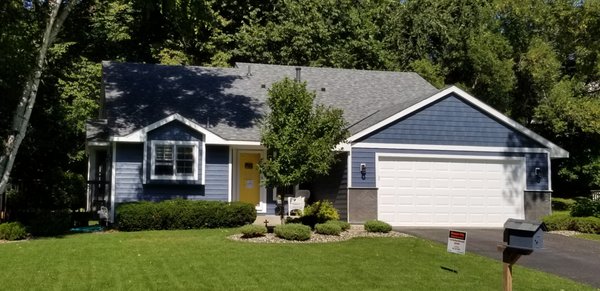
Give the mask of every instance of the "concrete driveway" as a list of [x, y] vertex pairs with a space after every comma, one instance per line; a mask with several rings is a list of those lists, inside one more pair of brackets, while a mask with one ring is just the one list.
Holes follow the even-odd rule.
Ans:
[[[600, 288], [600, 242], [580, 239], [556, 234], [544, 233], [544, 248], [528, 256], [522, 256], [516, 264], [551, 273]], [[497, 245], [503, 241], [503, 229], [455, 229], [467, 232], [467, 243], [466, 248], [467, 252], [475, 253], [501, 261], [502, 257], [501, 252], [497, 251]], [[448, 229], [414, 228], [394, 227], [394, 230], [441, 243], [447, 245]]]

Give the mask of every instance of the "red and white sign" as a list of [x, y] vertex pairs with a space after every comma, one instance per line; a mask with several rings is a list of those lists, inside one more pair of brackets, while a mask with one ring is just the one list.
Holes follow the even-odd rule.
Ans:
[[450, 230], [449, 233], [447, 248], [447, 251], [451, 253], [462, 254], [464, 255], [466, 250], [466, 246], [467, 234], [466, 232], [456, 231]]

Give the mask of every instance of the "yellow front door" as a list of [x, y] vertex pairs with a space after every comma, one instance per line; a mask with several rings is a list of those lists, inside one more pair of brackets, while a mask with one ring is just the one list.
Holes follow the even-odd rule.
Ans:
[[258, 204], [260, 200], [260, 175], [258, 167], [258, 164], [260, 160], [260, 153], [239, 153], [239, 189], [240, 201], [254, 204]]

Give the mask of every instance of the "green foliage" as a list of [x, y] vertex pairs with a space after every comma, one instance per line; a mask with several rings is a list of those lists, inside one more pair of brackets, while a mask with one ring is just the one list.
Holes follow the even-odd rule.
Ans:
[[321, 201], [317, 201], [312, 204], [305, 207], [303, 213], [301, 217], [303, 224], [308, 225], [312, 227], [319, 223], [325, 223], [331, 220], [339, 220], [339, 213], [334, 207], [332, 202], [325, 200]]
[[327, 173], [336, 156], [333, 149], [347, 137], [346, 125], [341, 110], [326, 107], [322, 105], [313, 106], [316, 94], [307, 90], [306, 83], [301, 83], [286, 79], [275, 83], [269, 90], [267, 104], [271, 110], [264, 122], [261, 134], [261, 142], [267, 149], [267, 158], [261, 162], [260, 169], [265, 178], [265, 184], [270, 187], [297, 185], [306, 181], [316, 175], [322, 175]]
[[444, 73], [442, 69], [441, 65], [432, 63], [429, 59], [420, 59], [413, 61], [410, 65], [410, 69], [417, 73], [437, 88], [440, 89], [444, 86]]
[[575, 203], [571, 208], [570, 214], [574, 217], [585, 217], [594, 216], [600, 219], [600, 200], [592, 200], [588, 198], [578, 198]]
[[339, 236], [342, 230], [340, 226], [340, 225], [332, 223], [324, 223], [320, 224], [316, 224], [315, 227], [315, 232], [319, 234], [330, 235], [334, 235]]
[[380, 69], [394, 66], [392, 59], [392, 52], [385, 49], [385, 28], [386, 16], [400, 7], [400, 2], [387, 0], [365, 1], [358, 4], [350, 0], [332, 1], [312, 0], [308, 1], [280, 1], [267, 13], [253, 13], [235, 35], [236, 49], [234, 53], [235, 58], [264, 63], [370, 69]]
[[551, 202], [551, 206], [552, 210], [557, 211], [566, 211], [564, 210], [570, 211], [571, 207], [575, 204], [575, 200], [573, 199], [567, 199], [563, 198], [553, 197]]
[[371, 232], [386, 233], [390, 232], [392, 229], [391, 225], [385, 222], [377, 220], [369, 220], [364, 223], [364, 227], [367, 232]]
[[267, 232], [267, 228], [265, 226], [259, 225], [248, 224], [241, 227], [240, 230], [241, 233], [243, 238], [251, 238], [264, 236]]
[[12, 218], [22, 223], [31, 235], [36, 236], [51, 236], [62, 235], [68, 232], [72, 226], [72, 220], [71, 211], [68, 209], [57, 210], [39, 209], [28, 209], [12, 213]]
[[159, 202], [143, 202], [125, 203], [118, 206], [117, 211], [117, 225], [120, 230], [128, 231], [171, 229], [214, 228], [223, 227], [236, 227], [251, 223], [256, 219], [256, 211], [252, 204], [239, 202], [197, 201], [177, 199]]
[[543, 221], [546, 225], [549, 231], [560, 230], [569, 230], [581, 232], [583, 233], [600, 234], [600, 218], [596, 217], [573, 217], [566, 213], [557, 213], [559, 214], [554, 214], [544, 217]]
[[10, 222], [8, 223], [4, 223], [0, 224], [0, 240], [7, 240], [12, 241], [17, 240], [21, 240], [26, 238], [28, 234], [25, 228], [21, 223], [17, 222]]
[[567, 213], [557, 213], [544, 217], [542, 221], [546, 226], [549, 231], [560, 230], [574, 230], [575, 226], [574, 219]]
[[327, 224], [333, 224], [338, 225], [341, 229], [343, 231], [349, 230], [351, 226], [349, 222], [338, 220], [330, 220], [325, 223]]
[[305, 225], [299, 224], [282, 224], [284, 225], [279, 225], [275, 227], [274, 232], [276, 236], [282, 238], [286, 240], [293, 240], [304, 241], [310, 239], [311, 235], [311, 228]]

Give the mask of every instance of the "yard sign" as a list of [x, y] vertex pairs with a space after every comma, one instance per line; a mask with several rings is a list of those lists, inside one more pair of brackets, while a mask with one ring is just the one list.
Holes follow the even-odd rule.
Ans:
[[449, 234], [447, 247], [447, 251], [451, 253], [461, 254], [463, 255], [465, 254], [467, 233], [465, 232], [449, 230]]

